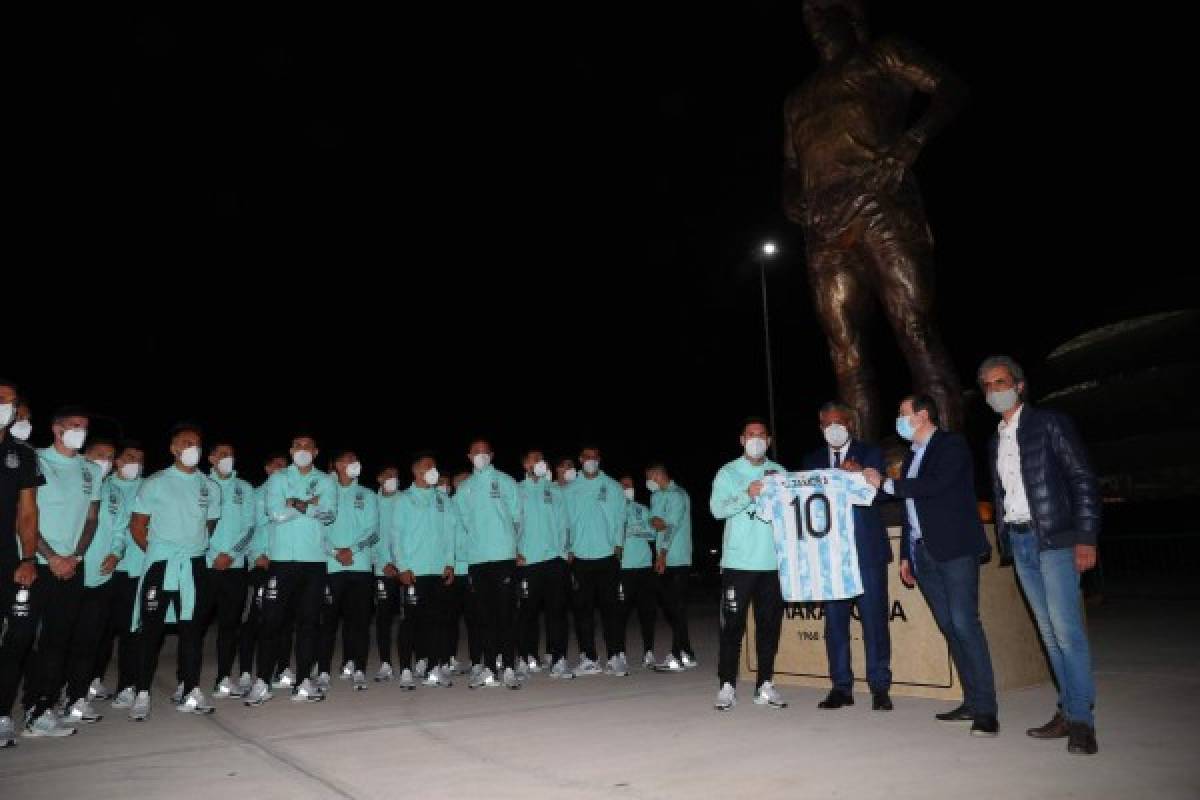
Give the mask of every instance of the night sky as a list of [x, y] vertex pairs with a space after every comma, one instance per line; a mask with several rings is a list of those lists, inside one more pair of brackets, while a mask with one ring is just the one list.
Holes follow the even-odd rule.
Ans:
[[[267, 449], [283, 449], [296, 426], [314, 429], [327, 453], [339, 444], [358, 448], [370, 476], [384, 459], [432, 446], [457, 470], [473, 434], [493, 438], [500, 467], [516, 472], [520, 448], [533, 444], [572, 455], [585, 438], [605, 447], [614, 473], [663, 456], [695, 498], [699, 523], [714, 469], [737, 454], [737, 423], [766, 407], [759, 286], [751, 252], [767, 236], [783, 248], [769, 275], [782, 461], [789, 464], [818, 442], [814, 408], [834, 391], [831, 368], [811, 307], [800, 234], [779, 211], [783, 98], [815, 65], [796, 1], [732, 4], [586, 4], [479, 12], [465, 5], [420, 12], [197, 10], [156, 16], [103, 10], [28, 31], [37, 43], [14, 77], [28, 113], [18, 121], [17, 206], [8, 221], [27, 248], [13, 304], [39, 320], [33, 346], [6, 345], [2, 371], [22, 383], [35, 408], [35, 443], [43, 444], [51, 408], [70, 400], [117, 419], [161, 460], [166, 427], [184, 417], [242, 443], [242, 474], [258, 482], [257, 460]], [[937, 244], [938, 318], [965, 384], [981, 356], [1004, 350], [1034, 364], [1059, 343], [1098, 324], [1185, 305], [1195, 282], [1157, 254], [1156, 206], [1137, 185], [1160, 154], [1127, 158], [1115, 145], [1140, 107], [1118, 53], [1071, 19], [1025, 18], [1007, 3], [873, 3], [872, 29], [903, 34], [934, 54], [969, 82], [972, 104], [924, 153], [917, 169]], [[880, 320], [874, 348], [886, 406], [908, 389], [906, 369]]]

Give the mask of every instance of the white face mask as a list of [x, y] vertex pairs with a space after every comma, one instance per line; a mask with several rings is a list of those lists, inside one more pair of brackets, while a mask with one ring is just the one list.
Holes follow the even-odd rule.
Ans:
[[219, 460], [217, 466], [218, 472], [223, 475], [231, 475], [234, 469], [234, 458], [228, 456]]
[[548, 466], [545, 461], [538, 461], [533, 465], [532, 474], [540, 478], [547, 476], [548, 471]]
[[630, 501], [634, 500], [635, 496], [635, 490], [632, 488], [626, 488], [622, 491], [624, 491], [625, 498]]
[[996, 413], [1003, 414], [1015, 407], [1019, 399], [1018, 393], [1015, 388], [1011, 388], [1003, 390], [989, 392], [986, 397], [986, 402]]
[[595, 475], [599, 469], [599, 461], [595, 459], [590, 459], [583, 462], [583, 471], [589, 475]]
[[31, 421], [27, 420], [19, 420], [11, 425], [10, 432], [15, 438], [21, 441], [27, 441], [32, 432], [32, 426]]
[[141, 470], [141, 465], [137, 463], [127, 463], [120, 468], [119, 473], [121, 478], [128, 481], [136, 480], [140, 476]]
[[112, 468], [112, 462], [107, 460], [97, 460], [93, 462], [101, 471], [101, 477], [103, 478], [108, 475]]
[[179, 458], [181, 463], [186, 467], [190, 468], [194, 467], [199, 463], [201, 455], [201, 449], [196, 446], [190, 446], [181, 452]]
[[647, 479], [646, 483], [646, 487], [649, 492], [654, 493], [660, 490], [658, 483], [651, 479]]
[[850, 437], [848, 429], [839, 423], [832, 423], [824, 428], [823, 431], [826, 442], [833, 448], [838, 449], [845, 445]]
[[396, 492], [398, 488], [398, 478], [389, 478], [384, 481], [383, 486], [384, 491], [389, 494]]
[[425, 483], [431, 487], [436, 485], [440, 476], [440, 474], [436, 467], [434, 467], [426, 471], [423, 476]]
[[292, 453], [292, 460], [295, 465], [300, 468], [307, 468], [313, 463], [313, 454], [307, 450], [298, 450]]
[[478, 471], [485, 469], [491, 462], [491, 458], [490, 454], [484, 453], [479, 453], [471, 457], [471, 461], [475, 469]]
[[77, 451], [83, 448], [87, 435], [86, 429], [72, 429], [64, 432], [62, 436], [62, 443], [66, 448]]
[[563, 473], [563, 478], [564, 482], [569, 483], [573, 482], [577, 477], [577, 471], [573, 467], [565, 469]]
[[346, 475], [352, 479], [357, 479], [361, 474], [362, 467], [361, 463], [356, 461], [346, 466]]
[[758, 459], [764, 456], [768, 448], [767, 439], [759, 437], [753, 437], [746, 440], [744, 446], [745, 452], [748, 457], [752, 459]]
[[4, 404], [0, 404], [0, 428], [8, 426], [15, 416], [16, 412], [16, 409], [14, 405], [10, 403], [6, 403]]

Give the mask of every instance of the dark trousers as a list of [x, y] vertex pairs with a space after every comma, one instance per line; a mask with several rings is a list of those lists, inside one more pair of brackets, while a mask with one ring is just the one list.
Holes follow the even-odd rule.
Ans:
[[657, 575], [651, 567], [635, 569], [621, 569], [618, 587], [618, 598], [621, 603], [621, 623], [619, 629], [619, 652], [626, 652], [626, 633], [630, 616], [636, 608], [642, 635], [643, 653], [653, 652], [654, 646], [657, 603]]
[[385, 576], [374, 576], [374, 596], [377, 646], [381, 663], [393, 664], [393, 648], [396, 619], [403, 613], [400, 603], [400, 596], [402, 587], [396, 579]]
[[109, 593], [108, 620], [97, 651], [93, 674], [94, 678], [104, 679], [112, 656], [115, 640], [117, 655], [117, 691], [135, 686], [139, 666], [140, 650], [138, 635], [130, 631], [134, 606], [137, 601], [137, 590], [139, 578], [124, 572], [114, 572], [109, 583], [111, 589]]
[[[55, 703], [66, 672], [67, 655], [83, 596], [83, 570], [79, 567], [72, 578], [64, 581], [54, 577], [48, 566], [37, 565], [38, 578], [30, 588], [10, 585], [9, 596], [3, 600], [9, 607], [8, 626], [0, 647], [0, 716], [10, 715], [23, 673], [27, 673], [25, 692], [27, 709], [36, 717]], [[38, 652], [30, 654], [36, 638]]]
[[206, 604], [202, 607], [198, 605], [197, 619], [203, 632], [215, 617], [217, 624], [217, 664], [216, 683], [226, 677], [237, 677], [232, 675], [233, 666], [239, 643], [239, 630], [246, 600], [247, 577], [245, 568], [231, 566], [223, 571], [206, 567], [209, 587], [206, 598]]
[[831, 678], [834, 687], [848, 694], [853, 689], [854, 677], [851, 660], [850, 629], [852, 612], [856, 607], [861, 625], [865, 652], [867, 682], [873, 692], [888, 691], [891, 687], [889, 613], [887, 563], [859, 565], [864, 590], [862, 595], [852, 599], [828, 601], [824, 604], [825, 624], [825, 640]]
[[686, 566], [666, 567], [664, 574], [660, 576], [657, 584], [659, 601], [672, 633], [671, 653], [678, 659], [685, 653], [691, 656], [695, 656], [690, 641], [687, 614], [687, 601], [690, 567]]
[[271, 682], [273, 668], [287, 664], [287, 656], [279, 651], [285, 640], [288, 617], [295, 619], [295, 645], [298, 682], [307, 679], [315, 662], [319, 635], [321, 613], [327, 576], [325, 562], [299, 562], [273, 561], [268, 569], [267, 580], [263, 594], [262, 612], [263, 616], [257, 664], [259, 678], [266, 682]]
[[934, 560], [920, 540], [913, 545], [913, 564], [918, 585], [923, 594], [939, 628], [947, 640], [952, 657], [963, 685], [965, 704], [978, 715], [996, 716], [997, 704], [989, 647], [979, 615], [978, 589], [979, 585], [979, 561], [977, 557], [968, 556], [941, 562]]
[[450, 656], [446, 649], [449, 640], [446, 634], [447, 614], [447, 594], [448, 590], [441, 575], [415, 576], [413, 585], [401, 588], [403, 618], [400, 624], [398, 654], [398, 665], [401, 670], [411, 667], [414, 662], [425, 659], [429, 668], [445, 664]]
[[617, 594], [619, 563], [615, 556], [597, 559], [575, 559], [572, 565], [572, 581], [577, 637], [580, 652], [593, 661], [597, 658], [595, 642], [595, 611], [598, 605], [600, 611], [607, 654], [609, 659], [620, 652], [621, 609]]
[[255, 676], [254, 660], [261, 630], [262, 610], [262, 594], [266, 581], [266, 569], [260, 568], [247, 569], [248, 599], [243, 608], [241, 625], [239, 632], [239, 652], [238, 659], [241, 672]]
[[[176, 631], [179, 640], [179, 662], [178, 676], [184, 687], [185, 696], [198, 686], [203, 656], [202, 646], [203, 626], [195, 612], [191, 620], [178, 619], [182, 609], [180, 592], [163, 590], [166, 561], [160, 561], [147, 566], [138, 600], [140, 607], [141, 650], [140, 669], [136, 684], [137, 691], [149, 691], [157, 668], [165, 630], [168, 609], [173, 606], [177, 616]], [[194, 612], [204, 609], [211, 602], [207, 567], [203, 556], [190, 559], [195, 592]]]
[[371, 573], [363, 571], [346, 571], [329, 574], [327, 581], [328, 593], [322, 618], [320, 651], [318, 658], [318, 672], [330, 673], [339, 620], [342, 627], [343, 661], [353, 661], [356, 670], [365, 670], [369, 652], [369, 626], [371, 609], [373, 581]]
[[515, 559], [482, 563], [469, 566], [469, 576], [477, 596], [478, 628], [481, 641], [481, 662], [488, 667], [511, 667], [515, 664], [514, 593]]
[[462, 629], [466, 629], [468, 661], [472, 663], [479, 663], [482, 658], [481, 652], [482, 648], [477, 628], [478, 613], [474, 605], [475, 597], [468, 574], [457, 575], [448, 592], [448, 629], [449, 637], [448, 652], [456, 658], [459, 652]]
[[539, 652], [539, 632], [538, 623], [539, 613], [543, 614], [546, 637], [546, 651], [551, 657], [552, 663], [566, 656], [567, 640], [567, 579], [566, 562], [561, 557], [517, 568], [517, 594], [519, 635], [518, 652], [524, 656], [536, 656]]
[[102, 644], [109, 625], [110, 610], [115, 587], [111, 580], [99, 586], [83, 589], [80, 608], [72, 634], [68, 652], [66, 678], [68, 706], [81, 698], [86, 698], [91, 681], [95, 675], [95, 666], [98, 651]]
[[753, 603], [758, 673], [757, 686], [772, 679], [784, 612], [784, 603], [777, 571], [747, 571], [725, 568], [722, 572], [722, 600], [720, 614], [718, 669], [718, 684], [728, 683], [736, 687], [740, 652], [745, 631], [748, 609]]
[[15, 554], [11, 556], [0, 556], [0, 634], [4, 632], [6, 622], [12, 609], [12, 601], [14, 597], [14, 590], [13, 575], [19, 563]]

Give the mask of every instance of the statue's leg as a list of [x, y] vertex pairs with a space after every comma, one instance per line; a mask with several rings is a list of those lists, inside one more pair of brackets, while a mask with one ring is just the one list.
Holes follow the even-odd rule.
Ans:
[[933, 271], [933, 249], [923, 218], [914, 218], [911, 212], [893, 209], [878, 212], [867, 226], [864, 243], [876, 275], [880, 299], [894, 331], [900, 348], [909, 364], [916, 390], [930, 394], [938, 404], [944, 428], [962, 430], [963, 417], [960, 382], [936, 329], [932, 313], [934, 298]]
[[826, 335], [841, 400], [855, 409], [858, 415], [859, 435], [872, 441], [878, 432], [878, 403], [874, 372], [864, 354], [864, 318], [869, 305], [869, 290], [862, 273], [861, 256], [852, 250], [829, 248], [810, 251], [808, 255], [809, 276], [819, 321]]

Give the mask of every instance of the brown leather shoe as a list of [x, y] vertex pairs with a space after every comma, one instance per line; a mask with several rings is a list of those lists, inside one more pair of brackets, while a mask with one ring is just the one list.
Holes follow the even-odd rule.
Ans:
[[1069, 723], [1069, 733], [1068, 752], [1074, 754], [1095, 755], [1098, 751], [1098, 745], [1093, 727], [1083, 723]]
[[1029, 737], [1037, 739], [1056, 739], [1068, 737], [1069, 727], [1065, 718], [1060, 712], [1056, 712], [1053, 718], [1047, 723], [1041, 727], [1028, 729], [1026, 732]]

